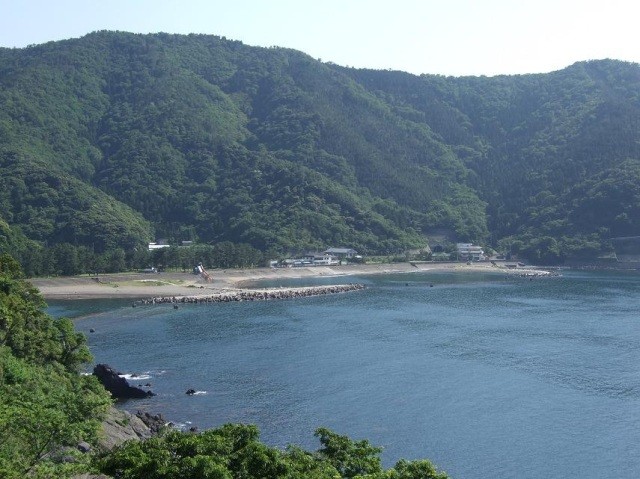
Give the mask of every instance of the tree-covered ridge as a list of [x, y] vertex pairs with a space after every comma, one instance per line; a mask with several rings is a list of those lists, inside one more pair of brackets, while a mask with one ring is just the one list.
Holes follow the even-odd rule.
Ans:
[[[137, 35], [119, 32], [97, 32], [81, 38], [20, 49], [0, 49], [0, 155], [3, 162], [12, 161], [28, 166], [13, 173], [16, 180], [29, 184], [30, 164], [45, 165], [58, 175], [73, 178], [68, 195], [82, 205], [90, 191], [100, 190], [116, 200], [112, 217], [138, 243], [146, 242], [150, 233], [175, 240], [246, 243], [266, 253], [346, 244], [364, 252], [393, 252], [425, 244], [427, 235], [445, 232], [451, 241], [474, 241], [497, 246], [503, 238], [522, 242], [524, 253], [531, 238], [546, 236], [529, 219], [540, 216], [540, 193], [547, 198], [569, 198], [574, 187], [624, 162], [640, 159], [640, 74], [638, 65], [614, 61], [585, 62], [545, 75], [456, 78], [343, 68], [288, 49], [248, 47], [239, 42], [208, 35]], [[37, 211], [41, 221], [13, 212], [22, 201], [21, 192], [3, 201], [5, 221], [20, 226], [30, 239], [89, 246], [85, 235], [72, 235], [73, 228], [53, 234], [60, 222], [51, 208]], [[569, 229], [554, 234], [563, 257], [572, 253], [561, 236], [571, 239], [576, 233]], [[598, 224], [595, 240], [603, 251], [611, 232], [606, 224]], [[75, 228], [98, 233], [104, 225], [94, 221]], [[148, 225], [120, 206], [120, 202], [142, 215]], [[561, 208], [571, 217], [573, 202]]]
[[448, 479], [448, 474], [438, 470], [429, 460], [398, 461], [394, 467], [384, 470], [381, 465], [380, 454], [382, 449], [371, 445], [367, 440], [356, 441], [321, 427], [315, 432], [322, 446], [317, 452], [310, 452], [291, 445], [285, 450], [270, 447], [260, 442], [257, 427], [249, 425], [228, 424], [196, 435], [173, 431], [143, 442], [130, 442], [105, 457], [98, 460], [97, 465], [101, 471], [114, 477], [130, 479], [259, 479], [418, 479]]
[[[348, 244], [365, 251], [393, 251], [424, 243], [423, 230], [433, 224], [448, 222], [451, 227], [465, 224], [452, 217], [451, 210], [467, 211], [447, 200], [474, 201], [473, 191], [461, 189], [455, 177], [441, 182], [442, 174], [430, 163], [453, 159], [446, 147], [431, 139], [428, 129], [402, 125], [384, 138], [379, 135], [390, 115], [388, 108], [345, 76], [297, 52], [279, 49], [257, 49], [207, 36], [146, 36], [100, 32], [76, 41], [52, 43], [20, 51], [2, 50], [3, 90], [13, 106], [4, 111], [3, 131], [9, 153], [42, 159], [133, 207], [155, 226], [158, 235], [182, 239], [247, 242], [263, 250]], [[418, 134], [412, 145], [402, 144]], [[48, 88], [56, 90], [50, 96], [43, 93]], [[482, 223], [473, 233], [484, 233]], [[70, 244], [83, 239], [65, 238]], [[406, 159], [396, 158], [400, 149]]]
[[[79, 376], [79, 367], [91, 359], [84, 336], [75, 330], [69, 319], [53, 319], [44, 312], [44, 302], [36, 289], [22, 279], [22, 272], [17, 262], [7, 255], [0, 255], [0, 476], [8, 479], [30, 477], [65, 477], [74, 472], [86, 470], [88, 462], [80, 457], [75, 447], [81, 441], [96, 442], [101, 417], [110, 403], [109, 396], [93, 376]], [[77, 462], [62, 461], [64, 455], [77, 456]]]
[[23, 233], [30, 239], [55, 244], [73, 239], [73, 243], [87, 245], [99, 252], [119, 247], [131, 249], [142, 241], [152, 238], [151, 228], [148, 222], [138, 213], [112, 197], [59, 170], [55, 165], [47, 165], [44, 161], [20, 157], [16, 154], [0, 155], [0, 203], [7, 222], [20, 225]]
[[[418, 77], [396, 72], [379, 72], [363, 70], [346, 70], [376, 95], [386, 99], [407, 115], [428, 123], [453, 149], [473, 172], [469, 183], [487, 204], [488, 225], [495, 245], [514, 242], [531, 260], [555, 262], [588, 251], [592, 257], [609, 249], [608, 238], [620, 235], [610, 220], [606, 204], [614, 210], [636, 211], [632, 196], [616, 194], [610, 186], [620, 180], [620, 187], [625, 189], [621, 174], [598, 192], [583, 188], [584, 182], [597, 184], [614, 171], [623, 170], [633, 176], [628, 163], [640, 159], [640, 68], [635, 64], [607, 60], [578, 63], [560, 71], [548, 74], [487, 78], [448, 78], [423, 75]], [[578, 208], [580, 194], [593, 209]], [[551, 240], [554, 248], [542, 247], [543, 259], [540, 255], [540, 244]], [[639, 228], [626, 228], [626, 235], [639, 235]]]

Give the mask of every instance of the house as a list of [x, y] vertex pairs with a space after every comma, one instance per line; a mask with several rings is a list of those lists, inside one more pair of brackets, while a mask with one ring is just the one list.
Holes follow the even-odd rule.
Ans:
[[322, 257], [323, 253], [315, 252], [307, 252], [300, 256], [300, 259], [306, 262], [312, 263], [317, 257]]
[[333, 256], [325, 252], [309, 252], [304, 254], [300, 259], [307, 264], [310, 264], [315, 266], [324, 265], [335, 265], [339, 264], [339, 260]]
[[483, 250], [480, 246], [474, 245], [471, 243], [457, 243], [457, 247], [458, 259], [466, 261], [481, 261], [486, 259], [486, 257]]
[[278, 263], [278, 267], [290, 268], [295, 267], [300, 267], [313, 265], [310, 261], [304, 260], [300, 258], [287, 258]]
[[346, 259], [354, 258], [358, 254], [356, 250], [349, 248], [328, 248], [324, 253], [341, 259], [345, 258]]

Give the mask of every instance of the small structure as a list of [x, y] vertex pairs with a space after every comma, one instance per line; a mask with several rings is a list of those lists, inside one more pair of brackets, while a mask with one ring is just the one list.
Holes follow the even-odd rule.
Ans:
[[202, 263], [201, 262], [196, 266], [194, 267], [193, 272], [196, 275], [198, 275], [208, 283], [212, 281], [212, 279], [208, 272], [204, 268]]
[[149, 243], [148, 246], [148, 251], [151, 251], [164, 248], [168, 248], [171, 246], [163, 241], [160, 241], [156, 243]]
[[356, 250], [349, 248], [330, 248], [326, 250], [325, 249], [324, 253], [341, 259], [348, 259], [356, 257], [358, 253]]
[[480, 246], [474, 245], [471, 243], [457, 243], [457, 251], [459, 259], [465, 261], [482, 261], [486, 259], [486, 257], [483, 250]]

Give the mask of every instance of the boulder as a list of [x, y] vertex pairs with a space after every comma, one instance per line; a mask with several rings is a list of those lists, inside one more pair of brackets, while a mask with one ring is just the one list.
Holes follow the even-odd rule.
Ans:
[[77, 444], [77, 448], [80, 452], [85, 453], [87, 453], [91, 451], [91, 445], [88, 443], [84, 441], [82, 441]]
[[128, 381], [120, 376], [120, 374], [116, 370], [105, 364], [99, 364], [94, 367], [93, 373], [110, 393], [115, 399], [129, 399], [144, 398], [155, 395], [153, 392], [129, 385]]

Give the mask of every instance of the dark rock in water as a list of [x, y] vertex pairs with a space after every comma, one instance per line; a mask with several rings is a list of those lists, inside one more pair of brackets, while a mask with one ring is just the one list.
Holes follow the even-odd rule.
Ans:
[[187, 395], [194, 395], [196, 391], [193, 389], [188, 389], [186, 392]]
[[94, 333], [95, 331], [94, 327], [93, 329], [92, 327], [90, 330], [90, 333]]
[[198, 432], [198, 428], [197, 426], [193, 426], [189, 428], [189, 432], [195, 433]]
[[129, 385], [126, 379], [122, 378], [116, 370], [105, 364], [99, 364], [95, 366], [93, 373], [114, 398], [121, 399], [144, 398], [155, 395], [150, 391], [146, 391], [137, 387]]

